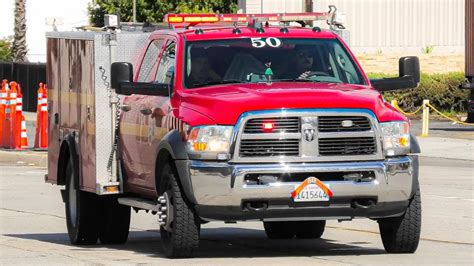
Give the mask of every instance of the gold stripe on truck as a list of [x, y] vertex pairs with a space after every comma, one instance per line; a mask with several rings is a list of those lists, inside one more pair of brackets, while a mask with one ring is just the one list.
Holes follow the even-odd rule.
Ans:
[[[60, 101], [64, 103], [73, 104], [78, 104], [78, 99], [80, 96], [80, 100], [79, 103], [82, 105], [94, 106], [95, 104], [95, 95], [93, 94], [81, 93], [65, 91], [61, 91], [60, 96], [61, 94], [61, 98]], [[56, 98], [57, 100], [58, 98], [58, 92], [53, 90], [52, 91], [48, 91], [48, 100], [52, 101], [54, 102]]]
[[120, 131], [122, 135], [137, 136], [135, 137], [145, 138], [149, 138], [153, 135], [155, 139], [162, 139], [169, 131], [168, 129], [151, 126], [129, 123], [122, 123], [124, 122], [120, 123]]

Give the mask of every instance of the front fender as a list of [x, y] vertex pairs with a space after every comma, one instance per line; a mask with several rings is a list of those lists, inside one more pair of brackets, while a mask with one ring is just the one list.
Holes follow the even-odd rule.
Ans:
[[[188, 156], [186, 152], [185, 142], [183, 141], [180, 133], [176, 130], [172, 130], [163, 138], [158, 146], [157, 151], [158, 157], [162, 154], [167, 154], [163, 152], [165, 150], [171, 157], [175, 165], [180, 185], [186, 197], [192, 204], [196, 204], [197, 202], [194, 196], [191, 182], [190, 177], [188, 160]], [[158, 171], [162, 168], [158, 165], [154, 168]], [[158, 158], [156, 162], [160, 162], [164, 161]], [[160, 184], [161, 180], [157, 180], [156, 184]], [[160, 176], [158, 172], [156, 176]]]
[[410, 149], [411, 149], [410, 153], [414, 154], [418, 154], [421, 153], [421, 149], [419, 144], [416, 138], [413, 134], [410, 134]]
[[187, 160], [188, 158], [186, 151], [185, 145], [184, 141], [183, 141], [180, 133], [176, 130], [172, 130], [166, 135], [163, 138], [158, 146], [158, 153], [159, 155], [160, 151], [164, 149], [168, 151], [168, 152], [171, 156], [173, 160]]

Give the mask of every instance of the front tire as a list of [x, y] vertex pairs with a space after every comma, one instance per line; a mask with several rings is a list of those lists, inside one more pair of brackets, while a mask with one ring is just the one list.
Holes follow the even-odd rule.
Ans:
[[421, 201], [419, 183], [416, 188], [416, 191], [414, 196], [410, 202], [408, 207], [404, 215], [400, 217], [380, 219], [378, 222], [382, 240], [385, 250], [389, 253], [414, 253], [418, 246], [420, 238], [421, 226]]
[[290, 239], [294, 237], [296, 232], [295, 226], [295, 222], [263, 222], [264, 226], [265, 232], [268, 238], [271, 239]]
[[99, 235], [100, 199], [94, 194], [82, 191], [77, 189], [73, 164], [71, 160], [68, 163], [66, 170], [66, 198], [65, 205], [67, 228], [70, 242], [75, 245], [89, 245], [96, 244]]
[[159, 194], [168, 193], [168, 198], [170, 201], [170, 208], [168, 211], [173, 213], [166, 216], [169, 217], [174, 217], [167, 228], [160, 226], [160, 233], [165, 254], [168, 258], [184, 258], [191, 257], [198, 248], [199, 244], [200, 226], [199, 220], [186, 201], [170, 165], [168, 164], [163, 168], [162, 175], [163, 184], [161, 193]]
[[325, 229], [326, 221], [322, 220], [323, 221], [308, 221], [296, 222], [296, 237], [300, 239], [316, 239], [320, 238], [323, 234]]

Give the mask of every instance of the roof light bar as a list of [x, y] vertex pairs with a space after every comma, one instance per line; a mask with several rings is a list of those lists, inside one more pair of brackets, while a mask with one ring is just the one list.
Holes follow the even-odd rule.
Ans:
[[172, 24], [179, 24], [188, 23], [191, 25], [195, 25], [201, 23], [254, 23], [255, 21], [262, 22], [282, 22], [301, 21], [305, 21], [328, 20], [328, 12], [314, 12], [312, 13], [278, 13], [256, 14], [167, 14], [165, 17], [165, 22]]

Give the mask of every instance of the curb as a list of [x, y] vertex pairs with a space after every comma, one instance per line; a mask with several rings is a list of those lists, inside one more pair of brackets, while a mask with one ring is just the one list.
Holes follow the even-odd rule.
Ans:
[[21, 164], [33, 165], [41, 167], [47, 167], [48, 164], [47, 151], [38, 151], [26, 150], [22, 151], [14, 150], [15, 151], [7, 150], [0, 150], [0, 162], [12, 163]]

